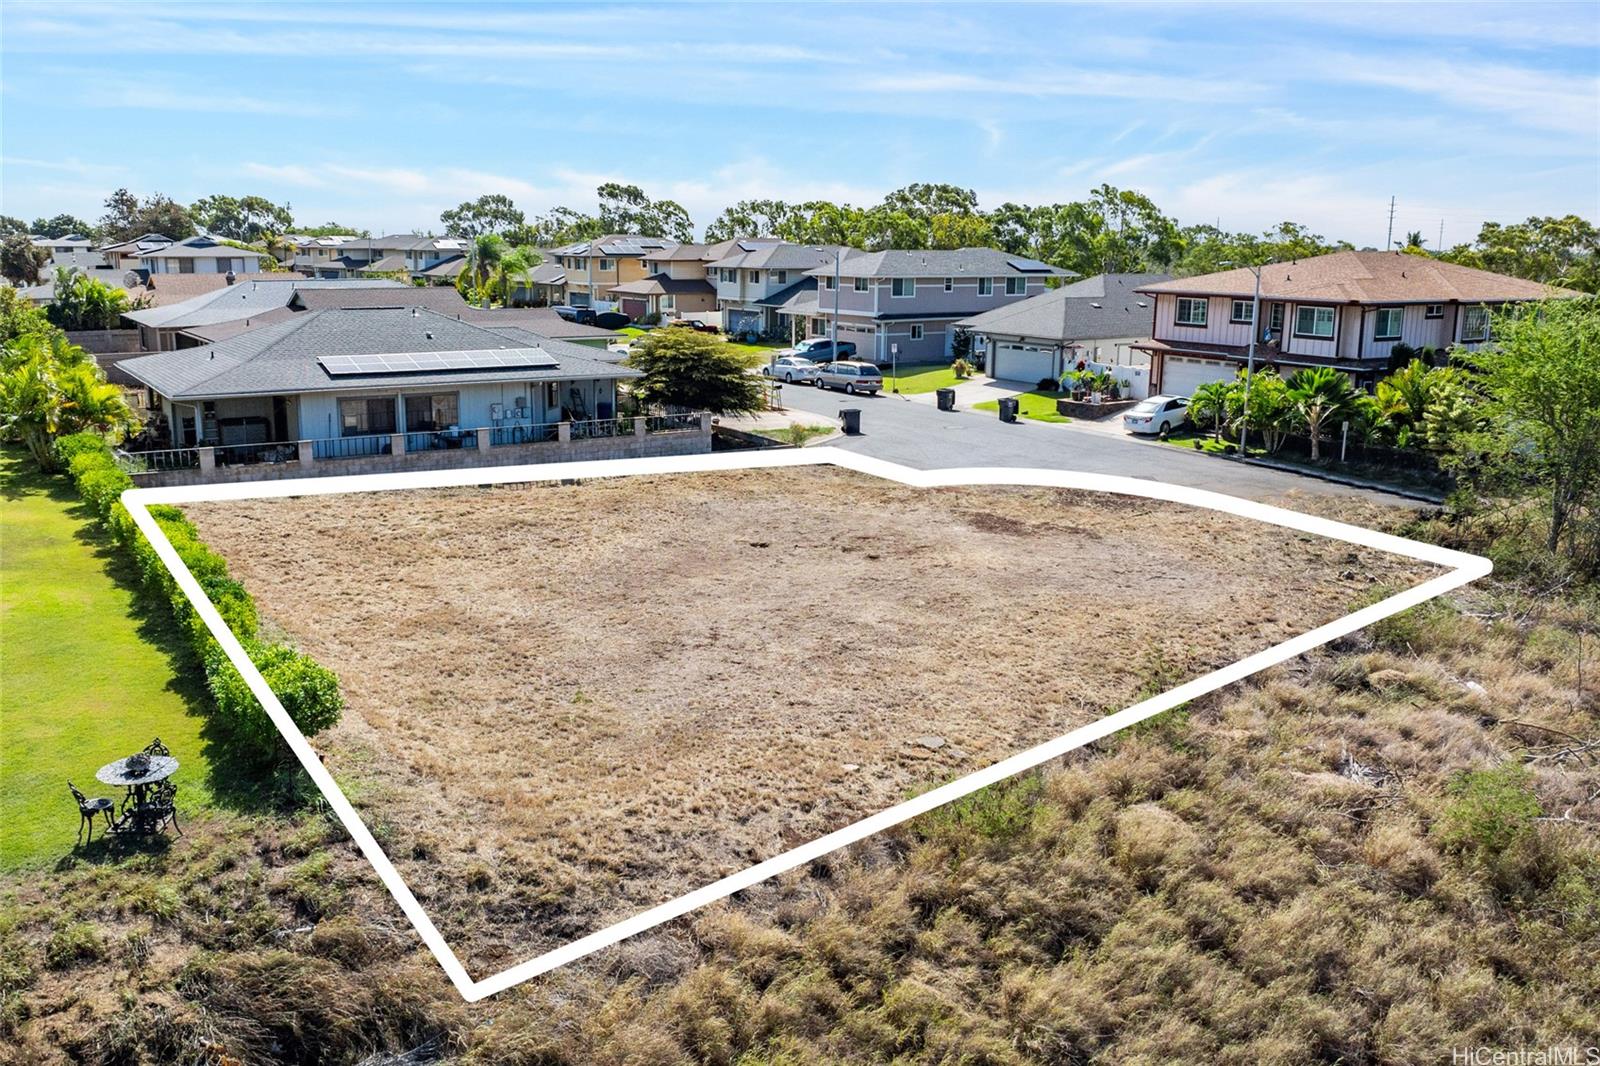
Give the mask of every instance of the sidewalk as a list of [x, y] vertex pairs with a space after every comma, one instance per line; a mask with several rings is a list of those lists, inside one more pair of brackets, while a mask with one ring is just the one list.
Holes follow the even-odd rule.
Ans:
[[795, 422], [808, 426], [828, 426], [832, 431], [828, 436], [813, 438], [809, 443], [814, 444], [829, 440], [842, 434], [842, 427], [838, 419], [822, 414], [792, 408], [781, 410], [768, 410], [737, 417], [718, 417], [718, 423], [733, 429], [749, 432], [780, 430], [786, 429]]

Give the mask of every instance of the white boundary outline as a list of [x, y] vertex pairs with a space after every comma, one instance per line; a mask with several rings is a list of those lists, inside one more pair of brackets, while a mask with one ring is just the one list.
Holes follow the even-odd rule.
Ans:
[[[475, 1002], [746, 888], [1282, 662], [1489, 574], [1493, 565], [1485, 558], [1211, 491], [1127, 477], [1071, 471], [1012, 468], [962, 468], [922, 471], [832, 448], [766, 451], [296, 479], [127, 490], [123, 503], [298, 758], [465, 1000]], [[919, 488], [977, 485], [1053, 487], [1145, 497], [1213, 510], [1447, 567], [1449, 572], [930, 791], [479, 981], [472, 979], [200, 587], [147, 510], [150, 505], [485, 485], [622, 476], [812, 466], [832, 465]]]

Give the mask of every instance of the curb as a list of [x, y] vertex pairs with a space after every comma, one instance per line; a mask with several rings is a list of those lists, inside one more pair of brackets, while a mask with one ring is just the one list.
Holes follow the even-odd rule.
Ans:
[[1331, 483], [1389, 494], [1437, 506], [1445, 504], [1447, 498], [1362, 479], [1347, 477], [1270, 461], [1234, 455], [1213, 456], [1225, 460], [1295, 474]]

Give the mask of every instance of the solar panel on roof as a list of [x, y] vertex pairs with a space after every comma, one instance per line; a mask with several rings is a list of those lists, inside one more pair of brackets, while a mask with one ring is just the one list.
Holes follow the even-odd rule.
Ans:
[[1052, 269], [1049, 265], [1040, 261], [1029, 259], [1007, 259], [1008, 265], [1022, 272], [1046, 272]]
[[550, 369], [558, 366], [558, 362], [540, 347], [457, 351], [321, 356], [317, 361], [330, 376], [382, 375], [504, 369]]

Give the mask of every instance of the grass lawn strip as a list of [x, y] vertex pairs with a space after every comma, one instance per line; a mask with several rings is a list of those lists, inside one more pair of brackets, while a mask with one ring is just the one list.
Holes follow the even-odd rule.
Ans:
[[[1073, 420], [1068, 416], [1059, 414], [1056, 409], [1056, 401], [1067, 395], [1058, 391], [1031, 390], [1018, 395], [1019, 405], [1019, 414], [1023, 417], [1038, 421], [1052, 423], [1067, 423]], [[980, 402], [972, 406], [976, 410], [998, 412], [999, 408], [998, 400]]]
[[136, 569], [94, 521], [65, 478], [46, 478], [20, 448], [0, 450], [0, 477], [5, 497], [0, 523], [5, 565], [0, 570], [0, 624], [5, 650], [0, 662], [0, 823], [0, 869], [53, 864], [73, 849], [79, 818], [66, 784], [69, 779], [88, 795], [121, 799], [120, 791], [99, 784], [93, 777], [99, 766], [143, 747], [158, 735], [179, 758], [179, 812], [193, 811], [209, 802], [201, 681], [176, 675], [184, 656], [183, 640], [163, 605], [140, 595]]
[[944, 387], [953, 387], [960, 383], [948, 363], [935, 365], [911, 366], [901, 367], [898, 374], [884, 372], [884, 392], [907, 394], [928, 393]]

